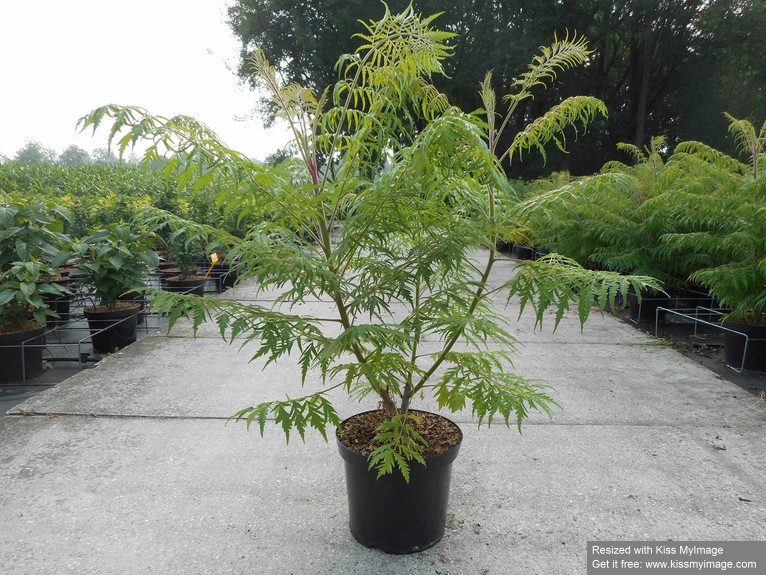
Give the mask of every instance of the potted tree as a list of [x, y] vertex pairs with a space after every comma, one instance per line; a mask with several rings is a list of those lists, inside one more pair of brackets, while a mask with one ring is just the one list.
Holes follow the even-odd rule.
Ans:
[[[261, 51], [252, 54], [253, 72], [293, 130], [299, 157], [275, 168], [263, 167], [226, 147], [208, 128], [187, 117], [162, 118], [138, 108], [109, 105], [95, 110], [81, 120], [83, 129], [114, 119], [110, 142], [117, 138], [121, 150], [142, 137], [152, 141], [146, 159], [166, 152], [158, 147], [167, 143], [182, 169], [231, 179], [233, 189], [247, 188], [248, 194], [223, 195], [220, 202], [234, 211], [243, 200], [261, 209], [261, 221], [230, 249], [241, 276], [279, 293], [275, 307], [166, 293], [153, 296], [157, 309], [200, 322], [215, 318], [225, 337], [259, 346], [254, 356], [272, 362], [292, 352], [299, 354], [303, 382], [309, 370], [318, 370], [326, 386], [303, 395], [246, 407], [232, 417], [263, 429], [270, 418], [288, 434], [314, 428], [327, 438], [327, 428], [333, 427], [346, 468], [351, 532], [362, 544], [395, 553], [413, 552], [437, 543], [444, 531], [450, 466], [460, 446], [461, 430], [441, 415], [414, 410], [421, 394], [432, 393], [440, 408], [455, 412], [469, 407], [480, 424], [500, 420], [520, 425], [531, 408], [550, 412], [554, 404], [545, 386], [512, 373], [510, 361], [516, 340], [490, 302], [502, 292], [517, 297], [542, 320], [547, 307], [557, 308], [557, 321], [573, 303], [585, 322], [596, 294], [602, 306], [632, 284], [640, 290], [652, 280], [584, 269], [571, 260], [553, 254], [524, 264], [513, 278], [493, 283], [497, 240], [513, 232], [496, 213], [496, 196], [508, 194], [508, 182], [500, 163], [539, 147], [575, 123], [582, 127], [605, 110], [601, 101], [587, 97], [569, 98], [539, 118], [500, 149], [499, 142], [511, 116], [536, 86], [549, 84], [559, 71], [584, 62], [589, 52], [583, 38], [556, 39], [513, 84], [506, 111], [499, 116], [490, 74], [481, 86], [485, 115], [469, 114], [453, 107], [431, 82], [451, 50], [445, 43], [453, 34], [432, 28], [433, 17], [422, 18], [411, 9], [365, 24], [358, 52], [340, 58], [341, 80], [319, 97], [295, 84], [284, 85]], [[333, 404], [333, 394], [345, 392], [353, 398], [373, 397], [380, 408], [341, 420]], [[299, 313], [306, 299], [323, 299], [335, 315]]]
[[91, 235], [72, 243], [72, 251], [84, 277], [83, 282], [91, 287], [97, 303], [84, 309], [84, 313], [88, 321], [94, 351], [98, 353], [112, 353], [135, 341], [137, 336], [137, 317], [142, 305], [137, 301], [123, 301], [123, 295], [144, 287], [144, 276], [150, 267], [155, 267], [159, 262], [158, 254], [152, 249], [152, 243], [150, 234], [133, 232], [128, 224], [116, 224], [94, 231]]
[[190, 233], [188, 228], [183, 227], [172, 231], [167, 242], [169, 250], [173, 257], [176, 266], [161, 270], [165, 289], [172, 292], [204, 296], [204, 290], [207, 279], [204, 274], [198, 273], [198, 263], [205, 252], [204, 244], [198, 236]]
[[24, 205], [17, 203], [0, 204], [0, 307], [0, 382], [4, 383], [34, 377], [41, 374], [43, 369], [42, 354], [46, 321], [58, 315], [45, 304], [45, 299], [69, 295], [68, 288], [50, 279], [58, 275], [56, 267], [66, 261], [68, 254], [62, 249], [67, 239], [63, 232], [63, 220], [65, 213], [56, 213], [55, 207], [42, 204]]

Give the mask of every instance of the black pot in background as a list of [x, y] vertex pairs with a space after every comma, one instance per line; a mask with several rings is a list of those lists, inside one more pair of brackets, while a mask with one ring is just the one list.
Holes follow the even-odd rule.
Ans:
[[167, 278], [180, 275], [182, 270], [173, 262], [161, 263], [160, 266], [165, 266], [158, 268], [159, 273], [160, 285], [161, 289], [165, 289], [167, 285]]
[[50, 330], [57, 326], [65, 324], [70, 320], [71, 314], [71, 306], [72, 296], [66, 295], [54, 296], [46, 297], [43, 301], [51, 310], [58, 314], [58, 317], [49, 317], [47, 321], [47, 326]]
[[45, 342], [44, 327], [38, 326], [37, 327], [9, 333], [0, 333], [0, 383], [6, 383], [28, 379], [41, 375], [43, 371], [42, 347]]
[[164, 289], [171, 292], [180, 293], [188, 295], [193, 294], [197, 295], [201, 297], [204, 296], [204, 290], [207, 279], [202, 276], [171, 276], [166, 278]]
[[[653, 323], [656, 321], [657, 307], [671, 308], [676, 307], [672, 305], [674, 300], [666, 295], [646, 290], [641, 290], [641, 302], [631, 286], [628, 295], [628, 303], [630, 311], [630, 319], [635, 322], [640, 323]], [[659, 321], [664, 320], [666, 314], [662, 310], [659, 314]]]
[[376, 469], [370, 470], [367, 457], [349, 449], [338, 438], [337, 445], [344, 462], [349, 509], [349, 524], [351, 532], [355, 539], [364, 546], [378, 549], [391, 554], [402, 554], [419, 552], [436, 544], [442, 537], [445, 530], [452, 464], [458, 454], [460, 443], [443, 454], [427, 458], [425, 467], [415, 461], [411, 462], [410, 482], [406, 483], [399, 470], [378, 479]]
[[496, 243], [496, 251], [507, 254], [512, 254], [514, 246], [514, 242], [506, 242], [499, 239]]
[[[729, 331], [724, 331], [724, 354], [726, 364], [739, 370], [742, 365], [746, 341], [747, 343], [747, 355], [745, 359], [743, 368], [749, 370], [766, 371], [766, 324], [750, 324], [731, 321], [723, 321], [722, 327], [741, 333], [733, 333]], [[747, 338], [741, 334], [746, 334]]]
[[[72, 295], [60, 295], [56, 296], [48, 294], [45, 294], [43, 301], [51, 310], [58, 314], [58, 317], [49, 317], [46, 326], [48, 329], [52, 329], [59, 325], [67, 323], [70, 319]], [[48, 278], [44, 281], [51, 284], [56, 284], [71, 290], [75, 282], [68, 277], [64, 276], [56, 278]]]
[[136, 303], [139, 305], [139, 311], [137, 317], [137, 325], [141, 325], [144, 323], [146, 314], [145, 311], [146, 304], [148, 301], [145, 294], [133, 291], [122, 295], [119, 297], [120, 301]]
[[114, 352], [136, 341], [137, 337], [137, 317], [140, 307], [138, 303], [121, 303], [114, 309], [108, 309], [97, 306], [84, 308], [84, 314], [88, 321], [91, 337], [92, 346], [94, 351], [101, 354]]
[[176, 268], [178, 264], [174, 261], [169, 261], [165, 260], [167, 261], [161, 261], [157, 266], [159, 270], [163, 270], [171, 268]]
[[515, 244], [513, 248], [513, 253], [517, 259], [522, 260], [533, 260], [535, 252], [535, 248], [521, 245]]
[[227, 263], [218, 262], [210, 268], [211, 273], [210, 274], [211, 279], [215, 280], [216, 291], [220, 293], [227, 289], [233, 287], [237, 279], [237, 273], [236, 268], [233, 268]]

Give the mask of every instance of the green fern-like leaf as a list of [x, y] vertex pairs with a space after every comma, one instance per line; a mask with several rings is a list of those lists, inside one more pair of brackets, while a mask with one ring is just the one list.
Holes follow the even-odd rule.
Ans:
[[389, 420], [385, 420], [378, 426], [374, 442], [380, 445], [371, 454], [369, 458], [369, 468], [378, 470], [378, 477], [392, 473], [394, 469], [398, 469], [408, 484], [410, 479], [410, 464], [413, 460], [422, 465], [426, 464], [423, 454], [426, 444], [425, 439], [415, 430], [415, 424], [420, 422], [419, 417], [411, 413], [400, 413]]
[[281, 426], [288, 444], [292, 430], [298, 431], [302, 440], [305, 440], [306, 429], [310, 427], [318, 431], [327, 442], [326, 428], [340, 425], [340, 419], [331, 402], [323, 395], [327, 392], [320, 392], [301, 398], [268, 402], [245, 408], [232, 415], [229, 420], [240, 421], [244, 419], [248, 430], [253, 422], [257, 420], [261, 437], [264, 433], [266, 423], [271, 416], [275, 424]]
[[503, 157], [508, 156], [511, 162], [516, 154], [520, 160], [524, 152], [531, 149], [537, 149], [545, 158], [545, 146], [552, 139], [560, 150], [565, 151], [565, 128], [572, 127], [577, 131], [578, 124], [582, 130], [599, 115], [607, 116], [606, 106], [602, 101], [592, 97], [582, 96], [576, 96], [568, 98], [531, 123], [518, 133]]
[[595, 271], [585, 269], [572, 259], [555, 254], [550, 254], [534, 262], [526, 262], [518, 274], [504, 285], [511, 297], [519, 297], [520, 315], [528, 305], [532, 307], [536, 318], [535, 328], [542, 324], [546, 310], [553, 306], [556, 311], [554, 331], [572, 303], [576, 304], [581, 328], [586, 321], [595, 302], [603, 312], [607, 304], [613, 305], [618, 294], [626, 301], [630, 285], [637, 293], [644, 289], [661, 291], [658, 282], [651, 277], [639, 276], [626, 276], [613, 272]]

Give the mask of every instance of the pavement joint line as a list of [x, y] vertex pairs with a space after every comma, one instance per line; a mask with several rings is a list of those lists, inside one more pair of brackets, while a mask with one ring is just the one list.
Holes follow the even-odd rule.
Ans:
[[[62, 417], [97, 419], [126, 419], [201, 421], [231, 421], [233, 416], [165, 415], [131, 414], [90, 413], [70, 412], [42, 412], [18, 410], [6, 413], [6, 416], [14, 416], [18, 418], [36, 417], [45, 417], [49, 418]], [[631, 428], [658, 428], [678, 429], [711, 428], [716, 429], [725, 426], [729, 429], [737, 429], [738, 426], [723, 422], [717, 423], [684, 422], [672, 423], [637, 422], [559, 422], [525, 421], [522, 427], [541, 427], [545, 426], [558, 427]], [[472, 427], [478, 424], [474, 421], [451, 417], [450, 419], [457, 424]], [[511, 430], [516, 427], [512, 421], [507, 427], [502, 422], [494, 422], [495, 427], [506, 427]], [[267, 422], [275, 422], [274, 418], [268, 417]], [[752, 427], [753, 422], [747, 422], [746, 427]], [[491, 427], [484, 422], [481, 427]]]
[[[672, 343], [662, 341], [626, 342], [608, 342], [608, 343], [593, 341], [547, 341], [525, 340], [517, 339], [516, 342], [520, 344], [541, 345], [568, 345], [573, 346], [578, 345], [583, 346], [622, 347], [648, 347], [673, 348]], [[161, 336], [170, 339], [184, 340], [182, 339], [223, 341], [231, 344], [240, 341], [240, 337], [232, 341], [222, 339], [219, 335], [196, 335], [169, 334]], [[424, 339], [421, 341], [432, 343], [438, 343], [442, 340], [430, 339]], [[252, 340], [253, 343], [259, 340]]]
[[146, 419], [169, 420], [211, 420], [228, 421], [232, 417], [217, 416], [176, 415], [124, 414], [96, 413], [66, 412], [45, 412], [29, 411], [16, 408], [16, 411], [9, 411], [5, 416], [14, 416], [19, 418], [32, 417], [46, 417], [50, 418], [57, 417], [89, 418], [120, 419]]

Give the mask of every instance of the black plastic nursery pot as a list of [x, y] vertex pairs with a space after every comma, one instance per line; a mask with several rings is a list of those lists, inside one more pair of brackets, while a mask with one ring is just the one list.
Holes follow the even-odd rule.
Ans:
[[220, 293], [225, 289], [233, 287], [237, 279], [237, 273], [236, 269], [232, 269], [230, 265], [225, 263], [217, 263], [212, 267], [212, 271], [216, 280], [217, 291]]
[[8, 333], [0, 333], [0, 383], [6, 383], [25, 380], [41, 375], [43, 371], [43, 346], [45, 342], [44, 333], [45, 327], [40, 326]]
[[139, 311], [137, 317], [137, 325], [142, 325], [145, 320], [146, 314], [145, 310], [148, 299], [141, 293], [135, 291], [126, 293], [120, 296], [118, 300], [125, 302], [131, 302], [139, 305]]
[[[724, 354], [726, 364], [736, 369], [743, 369], [759, 371], [766, 371], [766, 324], [752, 324], [730, 321], [724, 321], [722, 326], [728, 330], [724, 332]], [[743, 366], [743, 356], [745, 361]]]
[[[360, 544], [391, 554], [405, 554], [418, 552], [430, 548], [442, 539], [445, 529], [452, 465], [459, 452], [460, 443], [441, 454], [426, 458], [426, 467], [412, 460], [409, 484], [397, 470], [378, 479], [376, 469], [370, 469], [367, 457], [348, 448], [338, 437], [345, 423], [364, 414], [358, 414], [342, 422], [336, 437], [339, 450], [344, 462], [349, 510], [349, 524], [352, 535]], [[443, 417], [459, 430], [459, 426]]]
[[[658, 307], [671, 308], [673, 301], [671, 298], [660, 293], [643, 290], [641, 292], [641, 298], [640, 303], [638, 297], [631, 287], [628, 296], [628, 301], [631, 320], [638, 323], [655, 323]], [[659, 317], [660, 321], [664, 320], [666, 314], [660, 310]]]
[[203, 296], [206, 282], [206, 278], [199, 276], [172, 276], [167, 278], [164, 288], [167, 291], [189, 295], [192, 294]]
[[50, 308], [50, 310], [56, 313], [58, 317], [50, 317], [47, 322], [47, 326], [52, 329], [58, 325], [66, 324], [70, 320], [71, 312], [71, 304], [72, 296], [66, 295], [60, 296], [53, 296], [43, 299], [44, 303]]
[[137, 337], [137, 317], [141, 306], [136, 303], [122, 303], [113, 309], [107, 309], [96, 306], [83, 309], [88, 322], [93, 350], [98, 353], [112, 353], [136, 341]]
[[530, 260], [534, 259], [535, 248], [516, 244], [513, 249], [513, 254], [517, 259], [522, 260]]
[[[47, 321], [47, 327], [51, 329], [68, 322], [70, 318], [72, 295], [69, 294], [56, 296], [47, 294], [42, 301], [54, 312], [56, 313], [58, 317], [49, 317]], [[69, 289], [75, 281], [67, 276], [63, 276], [59, 278], [51, 278], [46, 281], [50, 284], [56, 284]]]

